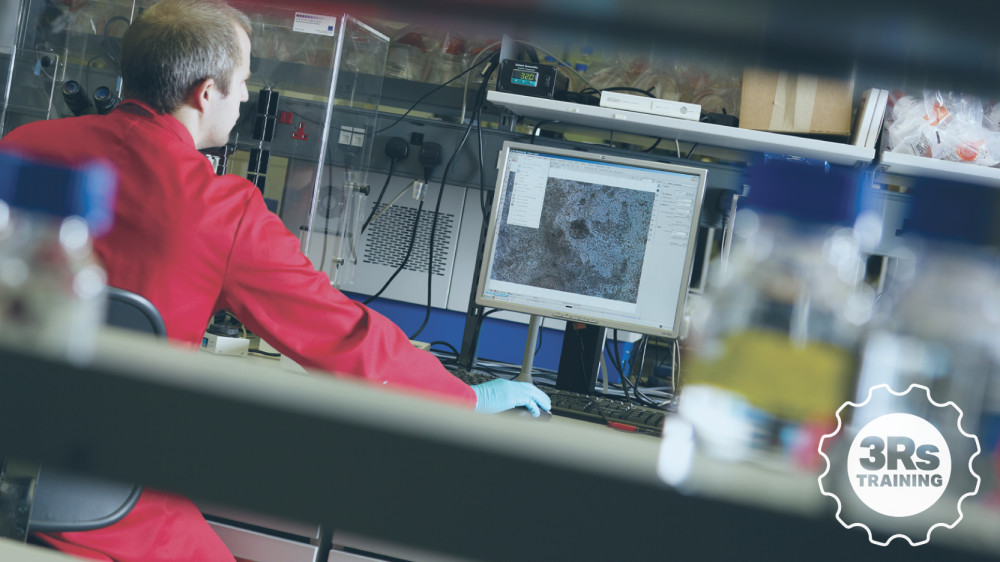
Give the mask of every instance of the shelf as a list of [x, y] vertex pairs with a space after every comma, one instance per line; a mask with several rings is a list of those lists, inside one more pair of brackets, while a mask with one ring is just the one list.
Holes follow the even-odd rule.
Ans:
[[881, 156], [879, 166], [881, 172], [895, 176], [922, 178], [929, 178], [995, 187], [1000, 187], [1000, 168], [985, 167], [973, 164], [941, 160], [899, 153], [884, 152]]
[[871, 164], [875, 158], [874, 149], [813, 139], [725, 126], [621, 110], [518, 95], [502, 92], [490, 91], [487, 98], [489, 102], [506, 108], [520, 116], [547, 120], [554, 120], [597, 128], [672, 139], [706, 145], [759, 153], [769, 152], [820, 160], [848, 166]]

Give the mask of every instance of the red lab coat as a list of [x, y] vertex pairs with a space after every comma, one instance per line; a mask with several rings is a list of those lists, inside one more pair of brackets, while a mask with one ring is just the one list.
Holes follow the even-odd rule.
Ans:
[[[68, 164], [102, 158], [111, 162], [120, 174], [113, 225], [110, 232], [95, 241], [95, 249], [107, 271], [110, 285], [145, 295], [162, 313], [170, 340], [197, 347], [212, 314], [221, 309], [231, 310], [250, 330], [303, 366], [362, 377], [373, 383], [475, 405], [473, 390], [446, 371], [433, 355], [413, 348], [402, 331], [382, 315], [342, 295], [299, 249], [299, 241], [266, 206], [258, 189], [246, 179], [233, 175], [217, 176], [208, 159], [196, 149], [191, 135], [180, 122], [137, 101], [127, 100], [108, 116], [95, 115], [37, 122], [19, 127], [0, 140], [0, 148]], [[188, 499], [147, 490], [128, 517], [106, 529], [42, 537], [64, 551], [107, 553], [116, 561], [197, 560], [232, 560]]]

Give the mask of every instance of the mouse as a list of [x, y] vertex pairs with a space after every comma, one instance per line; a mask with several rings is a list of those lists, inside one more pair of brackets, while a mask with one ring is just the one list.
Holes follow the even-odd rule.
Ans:
[[501, 412], [508, 416], [537, 421], [548, 421], [553, 417], [550, 411], [541, 410], [539, 417], [532, 416], [531, 412], [525, 407], [520, 406]]

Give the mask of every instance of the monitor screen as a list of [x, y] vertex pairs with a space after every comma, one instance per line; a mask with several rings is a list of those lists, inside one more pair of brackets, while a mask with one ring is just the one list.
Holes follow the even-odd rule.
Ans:
[[500, 154], [499, 171], [476, 298], [479, 305], [671, 338], [679, 336], [695, 246], [698, 219], [705, 189], [707, 169], [507, 141]]

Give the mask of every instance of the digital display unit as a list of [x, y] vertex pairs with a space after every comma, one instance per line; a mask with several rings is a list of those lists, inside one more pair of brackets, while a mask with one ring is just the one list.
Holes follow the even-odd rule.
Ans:
[[547, 64], [524, 62], [509, 59], [501, 60], [497, 73], [497, 80], [496, 87], [498, 91], [527, 96], [551, 98], [555, 96], [557, 89], [564, 90], [569, 80], [560, 74], [556, 66]]
[[537, 71], [523, 70], [518, 69], [513, 71], [511, 78], [511, 83], [532, 87], [536, 87], [538, 84], [538, 77], [539, 73]]
[[506, 141], [500, 154], [497, 183], [476, 296], [476, 304], [673, 339], [679, 337], [695, 248], [694, 242], [708, 174], [703, 168]]

